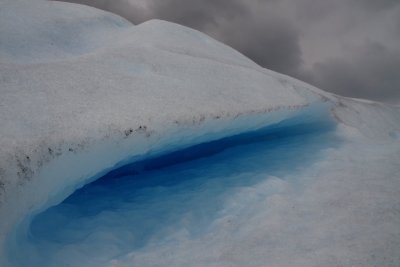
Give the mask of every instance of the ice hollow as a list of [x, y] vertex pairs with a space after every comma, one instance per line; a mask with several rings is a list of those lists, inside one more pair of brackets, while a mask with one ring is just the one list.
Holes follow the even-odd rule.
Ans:
[[[254, 131], [203, 143], [180, 150], [136, 161], [112, 171], [95, 181], [83, 187], [59, 204], [36, 216], [29, 227], [29, 238], [21, 239], [16, 249], [21, 253], [13, 253], [15, 262], [22, 266], [108, 266], [112, 262], [120, 264], [124, 263], [123, 257], [150, 247], [168, 246], [183, 240], [194, 240], [209, 235], [218, 220], [226, 213], [237, 216], [236, 220], [241, 220], [241, 209], [232, 209], [227, 203], [234, 201], [243, 201], [236, 193], [242, 190], [260, 190], [257, 197], [249, 195], [250, 199], [245, 200], [248, 206], [256, 205], [258, 200], [264, 197], [276, 194], [288, 187], [296, 188], [295, 184], [300, 182], [289, 178], [290, 174], [312, 164], [322, 155], [322, 151], [340, 144], [339, 138], [334, 136], [334, 122], [321, 115], [308, 122], [299, 116], [292, 119]], [[266, 183], [271, 183], [271, 187], [263, 192], [259, 188]], [[147, 266], [143, 263], [139, 264], [134, 261], [128, 261], [129, 266]], [[285, 186], [273, 188], [276, 183]], [[302, 115], [311, 118], [310, 113]], [[292, 165], [288, 170], [287, 164]], [[179, 264], [179, 258], [175, 264]]]
[[[97, 258], [109, 266], [156, 265], [263, 266], [267, 257], [271, 266], [308, 266], [395, 265], [399, 244], [398, 211], [400, 113], [398, 107], [332, 95], [297, 80], [262, 68], [236, 51], [199, 32], [171, 23], [155, 20], [134, 26], [120, 17], [92, 8], [52, 1], [2, 0], [0, 7], [0, 266], [28, 266], [30, 261], [54, 267], [54, 261], [82, 260], [74, 266], [93, 264]], [[141, 198], [133, 207], [133, 212], [124, 208], [130, 197]], [[96, 248], [89, 244], [111, 241]], [[71, 228], [59, 229], [71, 219]], [[196, 207], [201, 214], [186, 212]], [[123, 222], [135, 225], [136, 233]], [[161, 263], [155, 255], [163, 255]], [[244, 186], [245, 180], [255, 183]], [[94, 209], [95, 218], [88, 218]], [[67, 242], [79, 245], [66, 247]], [[229, 188], [229, 176], [234, 186]], [[166, 186], [170, 177], [172, 185]]]

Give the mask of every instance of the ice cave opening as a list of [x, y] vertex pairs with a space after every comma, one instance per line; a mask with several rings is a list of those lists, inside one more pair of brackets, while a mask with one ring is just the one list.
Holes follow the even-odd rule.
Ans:
[[[137, 161], [112, 171], [95, 181], [79, 189], [62, 202], [35, 216], [30, 224], [27, 236], [19, 241], [18, 252], [10, 256], [19, 266], [123, 266], [128, 257], [130, 262], [127, 266], [135, 266], [135, 259], [129, 256], [155, 252], [157, 247], [174, 247], [188, 240], [200, 240], [212, 234], [228, 231], [232, 235], [238, 234], [246, 223], [246, 219], [257, 214], [256, 204], [267, 196], [281, 193], [289, 187], [301, 190], [303, 181], [296, 175], [319, 159], [321, 151], [338, 145], [341, 141], [335, 134], [333, 121], [326, 118], [310, 119], [310, 117], [300, 116], [258, 130], [196, 145], [177, 151]], [[228, 227], [226, 221], [235, 227]]]

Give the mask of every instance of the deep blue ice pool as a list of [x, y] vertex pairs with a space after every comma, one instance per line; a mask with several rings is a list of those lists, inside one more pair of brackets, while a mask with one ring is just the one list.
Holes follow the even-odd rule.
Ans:
[[[238, 216], [247, 216], [239, 210], [226, 210], [226, 202], [241, 188], [254, 187], [271, 177], [288, 180], [301, 190], [301, 181], [289, 177], [303, 170], [320, 159], [322, 150], [338, 145], [339, 141], [334, 135], [333, 122], [321, 121], [307, 121], [300, 119], [293, 119], [286, 122], [257, 131], [198, 145], [179, 151], [140, 161], [113, 171], [96, 181], [78, 190], [60, 204], [51, 208], [35, 217], [30, 227], [29, 237], [22, 246], [17, 260], [24, 266], [75, 266], [103, 266], [112, 259], [117, 259], [133, 251], [137, 251], [150, 246], [161, 246], [180, 241], [175, 238], [175, 233], [184, 231], [188, 239], [196, 239], [207, 233], [213, 223], [223, 213], [236, 211]], [[268, 190], [254, 198], [250, 198], [254, 201], [274, 192]], [[251, 201], [244, 205], [252, 205]]]

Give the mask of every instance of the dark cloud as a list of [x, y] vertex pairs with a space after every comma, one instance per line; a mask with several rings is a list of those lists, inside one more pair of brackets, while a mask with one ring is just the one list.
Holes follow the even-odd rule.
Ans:
[[397, 0], [352, 0], [354, 3], [355, 4], [362, 7], [370, 9], [372, 11], [378, 11], [383, 10], [388, 8], [392, 8], [397, 5], [399, 5], [399, 1]]
[[296, 76], [302, 64], [301, 51], [299, 44], [299, 39], [298, 32], [291, 23], [279, 17], [270, 14], [261, 18], [251, 17], [238, 19], [221, 24], [216, 34], [214, 33], [216, 38], [230, 45], [253, 60], [260, 65], [277, 71]]
[[264, 67], [297, 77], [320, 87], [343, 95], [381, 100], [391, 100], [400, 102], [400, 81], [396, 72], [399, 68], [400, 46], [400, 20], [400, 0], [331, 0], [327, 1], [313, 0], [156, 0], [68, 0], [90, 5], [122, 15], [136, 24], [154, 18], [168, 20], [200, 30], [233, 47]]
[[339, 94], [352, 97], [375, 99], [390, 102], [397, 102], [400, 98], [400, 53], [394, 53], [381, 44], [368, 42], [364, 46], [349, 48], [341, 58], [332, 58], [320, 63], [315, 64], [313, 72], [315, 78], [314, 82], [320, 87]]
[[137, 5], [134, 1], [124, 0], [66, 0], [63, 2], [68, 2], [82, 4], [95, 7], [99, 9], [105, 10], [119, 15], [129, 20], [135, 24], [137, 24], [149, 19], [149, 15], [147, 14], [147, 10]]
[[248, 13], [248, 9], [244, 2], [237, 0], [204, 0], [200, 1], [190, 0], [154, 0], [149, 2], [149, 7], [152, 12], [152, 17], [174, 22], [200, 30], [204, 29], [208, 26], [217, 26], [220, 18], [231, 19], [238, 16], [246, 16]]

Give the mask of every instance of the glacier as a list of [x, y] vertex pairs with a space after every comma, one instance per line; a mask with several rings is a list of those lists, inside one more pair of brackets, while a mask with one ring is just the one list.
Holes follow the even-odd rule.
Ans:
[[113, 14], [77, 4], [37, 0], [0, 0], [0, 7], [0, 214], [0, 266], [327, 266], [397, 266], [400, 262], [400, 107], [334, 95], [292, 78], [263, 68], [231, 48], [197, 31], [169, 22], [154, 20], [135, 25]]

